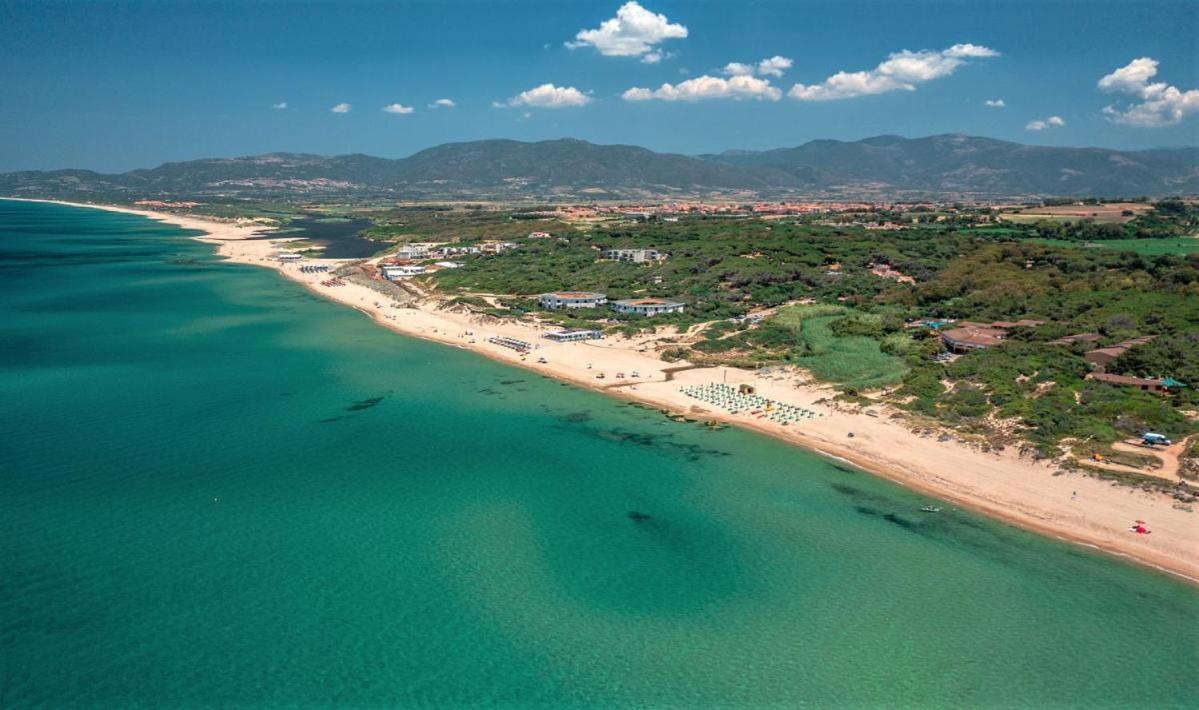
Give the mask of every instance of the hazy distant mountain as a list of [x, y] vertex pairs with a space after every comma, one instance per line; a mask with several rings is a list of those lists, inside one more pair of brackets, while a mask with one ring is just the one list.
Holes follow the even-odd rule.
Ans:
[[1096, 148], [1063, 148], [1031, 146], [985, 138], [960, 135], [941, 135], [915, 139], [886, 135], [853, 142], [815, 140], [798, 147], [757, 152], [736, 150], [702, 158], [742, 167], [771, 167], [832, 190], [876, 189], [936, 194], [1017, 195], [1076, 195], [1117, 196], [1181, 194], [1199, 193], [1199, 147], [1128, 152]]
[[635, 146], [597, 145], [571, 138], [531, 143], [503, 140], [445, 144], [396, 160], [361, 155], [329, 156], [281, 153], [238, 158], [186, 161], [118, 174], [100, 174], [84, 169], [0, 174], [0, 195], [124, 200], [145, 197], [327, 199], [363, 197], [460, 199], [712, 197], [897, 197], [1000, 197], [1042, 195], [1158, 195], [1199, 193], [1199, 148], [1125, 152], [1094, 148], [1045, 148], [961, 135], [943, 135], [917, 139], [883, 136], [852, 142], [817, 140], [798, 147], [763, 151], [735, 151], [696, 157], [658, 153]]

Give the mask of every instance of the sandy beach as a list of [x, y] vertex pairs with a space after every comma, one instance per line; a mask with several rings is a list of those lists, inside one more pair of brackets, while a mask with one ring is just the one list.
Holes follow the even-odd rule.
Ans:
[[[1199, 583], [1199, 516], [1175, 506], [1173, 499], [1056, 468], [1051, 462], [1036, 462], [1013, 451], [986, 452], [956, 441], [916, 433], [880, 405], [863, 412], [834, 407], [829, 388], [804, 382], [802, 373], [787, 371], [760, 373], [724, 368], [694, 368], [666, 374], [687, 362], [665, 363], [637, 340], [613, 339], [573, 343], [554, 343], [545, 339], [539, 327], [442, 309], [432, 300], [407, 308], [360, 284], [328, 285], [329, 274], [301, 272], [299, 264], [278, 262], [273, 256], [288, 240], [249, 239], [263, 227], [252, 223], [228, 223], [181, 215], [110, 206], [59, 203], [136, 214], [205, 233], [196, 239], [215, 245], [219, 254], [234, 262], [273, 269], [319, 295], [362, 311], [381, 325], [401, 333], [476, 351], [489, 357], [582, 386], [698, 419], [742, 426], [851, 463], [863, 469], [950, 502], [1052, 537], [1086, 545]], [[763, 398], [810, 409], [818, 415], [785, 426], [748, 412], [730, 413], [683, 394], [681, 387], [725, 382], [730, 385], [751, 384]], [[496, 335], [516, 338], [538, 346], [527, 356], [487, 341]], [[1128, 529], [1135, 519], [1147, 521], [1152, 534], [1135, 534]], [[304, 265], [340, 266], [345, 260], [305, 259]]]

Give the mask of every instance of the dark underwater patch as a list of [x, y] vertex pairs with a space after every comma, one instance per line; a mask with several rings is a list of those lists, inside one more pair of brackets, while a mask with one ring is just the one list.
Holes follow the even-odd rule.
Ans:
[[383, 401], [384, 397], [380, 396], [366, 399], [359, 401], [346, 408], [346, 411], [354, 412], [366, 410], [376, 406]]
[[573, 412], [565, 414], [561, 417], [563, 421], [570, 423], [580, 423], [589, 421], [593, 418], [590, 413], [586, 411], [582, 411], [580, 412]]
[[865, 506], [855, 506], [855, 510], [860, 513], [872, 517], [877, 517], [910, 531], [916, 531], [918, 524], [889, 512], [884, 512], [877, 509]]

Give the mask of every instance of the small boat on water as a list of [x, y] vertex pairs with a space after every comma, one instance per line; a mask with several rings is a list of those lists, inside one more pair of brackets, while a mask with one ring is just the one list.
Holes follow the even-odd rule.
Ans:
[[934, 506], [923, 506], [921, 509], [922, 512], [927, 512], [932, 513], [941, 512], [942, 508]]

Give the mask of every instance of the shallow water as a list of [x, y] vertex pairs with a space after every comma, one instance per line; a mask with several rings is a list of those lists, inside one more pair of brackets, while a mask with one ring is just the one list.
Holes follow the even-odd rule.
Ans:
[[466, 352], [395, 335], [264, 270], [222, 263], [181, 231], [137, 217], [49, 205], [0, 202], [0, 566], [0, 706], [540, 704], [558, 706], [603, 705], [1196, 706], [1199, 694], [1190, 678], [1199, 663], [1199, 593], [1169, 578], [959, 511], [923, 515], [924, 497], [778, 442], [735, 429], [712, 431], [495, 363]]

